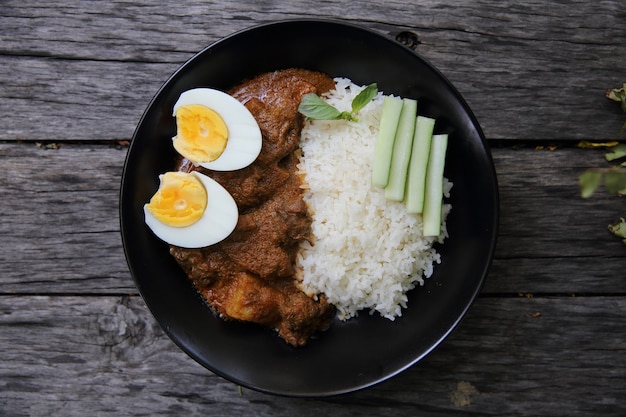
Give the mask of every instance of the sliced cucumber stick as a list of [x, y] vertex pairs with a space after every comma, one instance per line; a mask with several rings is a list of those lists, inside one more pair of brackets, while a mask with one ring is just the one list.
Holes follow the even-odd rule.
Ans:
[[444, 174], [445, 158], [448, 141], [448, 134], [440, 134], [438, 135], [433, 135], [432, 140], [426, 179], [426, 186], [423, 215], [424, 229], [424, 236], [439, 236], [440, 232], [442, 215], [443, 191], [443, 180]]
[[423, 209], [426, 183], [426, 175], [429, 158], [432, 136], [435, 123], [435, 119], [422, 116], [418, 116], [417, 118], [412, 150], [407, 179], [405, 201], [407, 212], [412, 213], [422, 213]]
[[403, 201], [404, 197], [408, 168], [411, 156], [412, 146], [414, 136], [417, 113], [417, 100], [405, 98], [402, 101], [402, 107], [395, 137], [389, 174], [388, 183], [385, 189], [385, 199], [393, 201]]
[[375, 149], [375, 156], [373, 165], [372, 180], [372, 184], [377, 187], [383, 188], [387, 185], [389, 177], [389, 173], [393, 151], [394, 142], [403, 104], [402, 98], [397, 97], [386, 96], [383, 102], [379, 133]]

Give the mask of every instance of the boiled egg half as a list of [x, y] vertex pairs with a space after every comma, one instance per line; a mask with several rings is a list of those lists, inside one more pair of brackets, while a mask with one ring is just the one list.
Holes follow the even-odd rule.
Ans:
[[219, 242], [229, 236], [236, 226], [238, 219], [238, 208], [233, 198], [227, 190], [214, 180], [200, 172], [168, 172], [159, 176], [160, 182], [158, 190], [144, 207], [145, 222], [157, 237], [170, 244], [186, 248], [197, 248], [209, 246]]
[[262, 136], [259, 126], [250, 111], [239, 101], [225, 92], [208, 88], [195, 88], [182, 93], [173, 108], [173, 115], [176, 119], [177, 133], [173, 140], [173, 145], [177, 152], [196, 165], [217, 171], [230, 171], [244, 168], [253, 162], [258, 156], [261, 150], [262, 142]]

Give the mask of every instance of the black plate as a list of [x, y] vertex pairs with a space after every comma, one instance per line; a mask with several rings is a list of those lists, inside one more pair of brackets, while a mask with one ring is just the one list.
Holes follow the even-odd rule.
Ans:
[[[477, 121], [459, 93], [435, 68], [408, 48], [378, 33], [349, 24], [325, 20], [291, 20], [257, 26], [227, 37], [206, 48], [183, 65], [163, 86], [149, 105], [136, 130], [127, 157], [122, 180], [120, 209], [122, 237], [127, 260], [134, 280], [149, 309], [171, 339], [184, 351], [211, 371], [241, 386], [269, 393], [296, 396], [325, 396], [357, 390], [387, 379], [414, 364], [430, 352], [456, 327], [479, 292], [490, 265], [495, 246], [499, 212], [497, 181], [491, 156]], [[169, 254], [167, 245], [154, 237], [144, 223], [142, 207], [158, 187], [158, 174], [173, 169], [176, 155], [171, 146], [176, 124], [171, 116], [173, 105], [181, 92], [191, 88], [204, 86], [225, 90], [259, 73], [290, 67], [298, 67], [325, 72], [332, 76], [346, 77], [359, 84], [377, 83], [381, 92], [419, 99], [419, 113], [438, 118], [437, 129], [450, 132], [446, 174], [454, 183], [451, 200], [453, 208], [448, 220], [449, 239], [440, 249], [442, 261], [425, 285], [410, 292], [408, 307], [395, 322], [366, 313], [346, 322], [335, 321], [329, 330], [303, 348], [291, 348], [270, 330], [251, 324], [226, 322], [215, 317], [199, 297]]]

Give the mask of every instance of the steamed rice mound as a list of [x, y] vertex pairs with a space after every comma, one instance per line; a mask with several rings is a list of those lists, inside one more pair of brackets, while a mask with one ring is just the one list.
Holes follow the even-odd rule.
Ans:
[[[304, 198], [313, 220], [311, 241], [302, 244], [296, 258], [302, 290], [311, 295], [324, 293], [337, 308], [339, 318], [345, 320], [357, 315], [360, 310], [367, 310], [392, 320], [400, 316], [407, 303], [406, 292], [424, 283], [423, 279], [431, 276], [435, 264], [440, 262], [440, 256], [432, 246], [435, 241], [443, 242], [446, 236], [445, 219], [451, 206], [444, 204], [441, 236], [435, 238], [422, 236], [422, 216], [407, 213], [403, 203], [386, 201], [383, 190], [371, 185], [371, 173], [384, 95], [380, 93], [357, 114], [358, 122], [317, 120], [306, 122], [301, 138], [302, 154], [298, 168], [304, 183]], [[350, 109], [352, 100], [364, 87], [358, 86], [343, 78], [336, 78], [336, 88], [323, 97], [341, 111]], [[448, 194], [451, 184], [444, 180], [444, 192]]]

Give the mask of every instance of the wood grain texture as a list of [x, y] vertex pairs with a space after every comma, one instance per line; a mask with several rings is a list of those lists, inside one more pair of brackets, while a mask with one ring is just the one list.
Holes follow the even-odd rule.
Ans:
[[566, 148], [554, 150], [514, 149], [493, 150], [500, 190], [501, 219], [498, 256], [504, 258], [532, 257], [537, 258], [595, 256], [624, 256], [623, 248], [607, 237], [607, 225], [624, 215], [624, 206], [618, 197], [609, 195], [602, 189], [590, 200], [581, 199], [578, 178], [587, 168], [608, 166], [601, 151]]
[[[618, 106], [603, 97], [604, 90], [625, 82], [621, 57], [626, 56], [626, 9], [623, 1], [478, 1], [461, 4], [447, 0], [326, 1], [230, 0], [226, 2], [194, 0], [179, 4], [139, 0], [102, 2], [3, 0], [0, 11], [0, 174], [0, 416], [249, 416], [451, 416], [626, 416], [626, 334], [623, 323], [626, 316], [626, 247], [605, 228], [626, 214], [624, 200], [601, 191], [586, 201], [579, 196], [577, 176], [588, 167], [606, 165], [601, 152], [574, 148], [575, 141], [614, 139], [625, 119]], [[465, 319], [446, 341], [416, 366], [371, 389], [337, 397], [307, 400], [272, 396], [237, 387], [194, 362], [165, 335], [140, 298], [125, 261], [119, 229], [118, 204], [122, 170], [129, 140], [148, 102], [167, 78], [192, 55], [224, 36], [263, 22], [301, 18], [337, 18], [369, 28], [393, 39], [404, 31], [416, 36], [416, 51], [440, 70], [457, 87], [475, 113], [490, 142], [500, 188], [501, 220], [495, 257], [487, 281]]]
[[[10, 251], [0, 251], [0, 274], [3, 278], [2, 293], [106, 293], [111, 294], [136, 293], [125, 262], [119, 230], [118, 204], [122, 170], [127, 148], [104, 145], [68, 144], [53, 150], [33, 144], [0, 144], [0, 161], [7, 174], [0, 178], [0, 192], [4, 197], [0, 231]], [[621, 272], [626, 267], [625, 248], [607, 229], [607, 225], [626, 215], [626, 208], [617, 197], [601, 191], [589, 201], [580, 197], [577, 182], [578, 175], [589, 167], [606, 165], [601, 151], [567, 148], [550, 150], [494, 148], [493, 152], [500, 189], [501, 217], [494, 268], [485, 290], [490, 293], [546, 292], [575, 293], [626, 293], [626, 283]]]
[[[394, 378], [368, 390], [332, 398], [305, 400], [270, 396], [245, 389], [240, 393], [237, 386], [207, 371], [181, 352], [159, 329], [139, 297], [0, 296], [0, 329], [6, 342], [0, 343], [0, 408], [5, 416], [117, 416], [121, 415], [204, 416], [254, 415], [259, 416], [315, 416], [319, 414], [389, 416], [493, 415], [504, 416], [619, 416], [626, 412], [623, 396], [626, 385], [626, 359], [624, 352], [623, 312], [626, 308], [624, 298], [605, 297], [565, 298], [515, 298], [479, 299], [458, 329], [434, 352], [422, 362]], [[585, 326], [587, 321], [595, 321], [595, 326]]]
[[11, 115], [0, 122], [0, 139], [57, 140], [117, 140], [130, 138], [141, 114], [162, 83], [188, 58], [221, 37], [256, 24], [288, 18], [339, 18], [368, 27], [392, 38], [404, 31], [412, 31], [420, 41], [417, 51], [445, 74], [466, 98], [490, 139], [613, 139], [622, 124], [619, 109], [603, 97], [604, 89], [617, 87], [624, 81], [621, 69], [616, 63], [626, 52], [625, 12], [620, 1], [586, 2], [557, 2], [547, 7], [541, 2], [481, 1], [466, 5], [442, 1], [285, 2], [261, 1], [252, 6], [241, 0], [222, 3], [194, 1], [178, 8], [151, 2], [109, 2], [102, 4], [87, 2], [21, 2], [3, 1], [0, 22], [4, 34], [0, 50], [0, 112]]
[[116, 292], [132, 290], [133, 283], [128, 278], [128, 271], [121, 248], [118, 209], [120, 181], [126, 150], [107, 146], [72, 146], [50, 149], [30, 144], [0, 144], [0, 161], [8, 173], [0, 179], [0, 194], [4, 198], [0, 226], [4, 249], [0, 258], [0, 274], [3, 280], [2, 292], [58, 293], [69, 292]]

